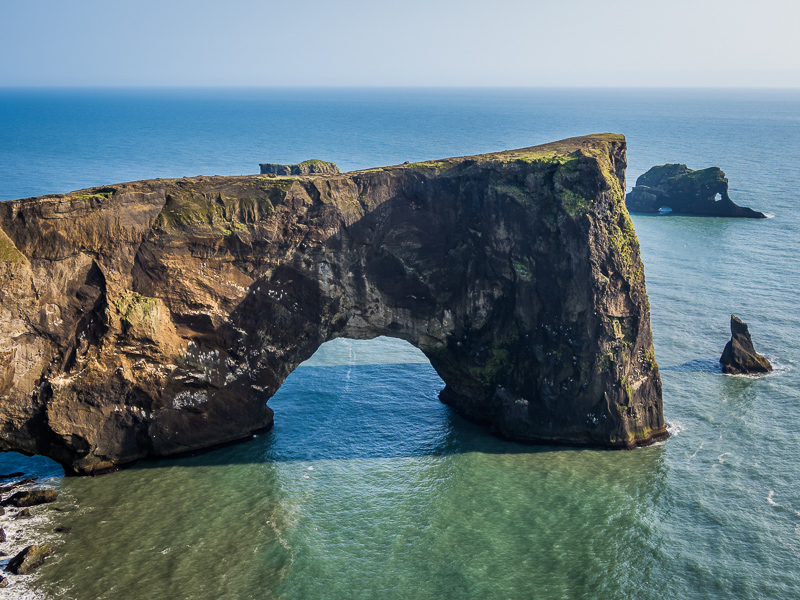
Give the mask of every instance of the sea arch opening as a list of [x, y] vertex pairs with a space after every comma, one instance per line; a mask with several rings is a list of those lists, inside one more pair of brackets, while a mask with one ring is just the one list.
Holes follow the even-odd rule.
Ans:
[[423, 352], [408, 342], [398, 338], [381, 336], [371, 339], [336, 338], [322, 344], [312, 356], [293, 371], [268, 403], [274, 414], [273, 440], [270, 450], [271, 458], [279, 461], [300, 460], [389, 458], [450, 453], [456, 449], [458, 433], [465, 428], [474, 429], [439, 400], [438, 396], [445, 385]]

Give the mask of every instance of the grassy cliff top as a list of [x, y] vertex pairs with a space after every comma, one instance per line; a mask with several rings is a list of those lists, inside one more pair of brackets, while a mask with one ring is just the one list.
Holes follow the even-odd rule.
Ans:
[[480, 155], [464, 158], [484, 162], [493, 161], [508, 162], [518, 160], [530, 161], [555, 158], [561, 156], [567, 156], [579, 150], [588, 154], [607, 153], [609, 143], [625, 142], [625, 135], [610, 133], [599, 133], [585, 136], [571, 138], [531, 147], [494, 153]]
[[[285, 187], [296, 180], [338, 177], [345, 175], [382, 171], [389, 172], [407, 169], [419, 169], [425, 171], [438, 172], [465, 162], [482, 164], [495, 162], [504, 163], [519, 161], [533, 162], [564, 159], [578, 151], [585, 155], [607, 157], [610, 144], [625, 143], [624, 135], [609, 133], [598, 133], [585, 136], [570, 138], [536, 146], [499, 152], [372, 168], [345, 173], [331, 172], [327, 173], [247, 175], [239, 176], [199, 176], [178, 178], [141, 180], [107, 186], [88, 188], [64, 194], [50, 194], [39, 197], [8, 201], [14, 203], [33, 203], [47, 201], [58, 203], [64, 200], [83, 200], [101, 203], [120, 192], [150, 191], [159, 188], [178, 186], [182, 188], [194, 188], [199, 191], [203, 189], [226, 192], [230, 195], [242, 193], [241, 187], [256, 186], [267, 189], [278, 188], [285, 192]], [[329, 165], [336, 168], [333, 163], [313, 159], [288, 167], [316, 167]]]
[[555, 160], [566, 157], [580, 150], [585, 155], [608, 156], [608, 144], [625, 142], [625, 135], [610, 133], [597, 133], [524, 148], [484, 154], [448, 158], [359, 170], [351, 173], [363, 173], [379, 171], [391, 171], [401, 169], [443, 170], [467, 161], [480, 164], [494, 162], [505, 163], [517, 161], [523, 161], [527, 162]]

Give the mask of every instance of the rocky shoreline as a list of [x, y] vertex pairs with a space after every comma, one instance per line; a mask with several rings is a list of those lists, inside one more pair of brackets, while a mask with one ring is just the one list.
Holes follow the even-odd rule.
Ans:
[[64, 510], [57, 491], [52, 485], [53, 478], [28, 477], [23, 471], [0, 475], [0, 493], [2, 497], [0, 504], [0, 599], [29, 597], [28, 583], [36, 576], [36, 570], [47, 560], [51, 560], [60, 534], [68, 533], [68, 529], [54, 524], [56, 515]]

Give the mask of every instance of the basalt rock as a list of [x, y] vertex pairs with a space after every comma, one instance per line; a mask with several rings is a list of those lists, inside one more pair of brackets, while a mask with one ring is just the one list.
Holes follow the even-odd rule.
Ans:
[[381, 335], [403, 338], [423, 351], [445, 383], [440, 400], [501, 436], [525, 442], [563, 443], [628, 448], [666, 436], [658, 369], [654, 357], [644, 276], [636, 235], [624, 204], [625, 141], [621, 135], [599, 134], [521, 150], [372, 169], [345, 174], [290, 177], [241, 176], [142, 181], [0, 204], [0, 442], [4, 449], [48, 455], [71, 472], [96, 473], [145, 457], [175, 455], [245, 438], [272, 425], [272, 412], [265, 404], [291, 372], [325, 341], [338, 337], [366, 339]]
[[24, 575], [43, 564], [46, 557], [53, 552], [51, 544], [43, 544], [42, 546], [32, 545], [27, 547], [10, 560], [5, 569], [7, 571], [17, 575]]
[[17, 492], [1, 503], [4, 505], [12, 505], [18, 507], [28, 507], [57, 501], [58, 493], [55, 489], [35, 489], [31, 490]]
[[747, 325], [732, 314], [730, 326], [732, 338], [726, 345], [720, 360], [723, 372], [727, 374], [758, 374], [771, 372], [773, 368], [769, 360], [755, 351]]
[[323, 174], [339, 174], [339, 168], [333, 163], [315, 159], [311, 159], [300, 163], [292, 165], [286, 165], [266, 163], [260, 164], [260, 173], [281, 176], [300, 175]]
[[627, 208], [632, 212], [657, 213], [666, 207], [676, 213], [727, 217], [766, 218], [766, 214], [735, 204], [728, 195], [728, 181], [723, 171], [716, 167], [694, 171], [681, 164], [666, 164], [652, 168], [637, 179], [636, 185], [626, 197]]

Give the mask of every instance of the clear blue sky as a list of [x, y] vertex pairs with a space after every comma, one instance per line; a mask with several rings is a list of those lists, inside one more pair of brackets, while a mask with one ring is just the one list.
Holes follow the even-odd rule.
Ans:
[[645, 0], [486, 0], [406, 0], [402, 2], [296, 0], [292, 2], [240, 0], [3, 0], [0, 21], [0, 86], [655, 86], [800, 87], [800, 2], [793, 0], [673, 0], [664, 3]]

